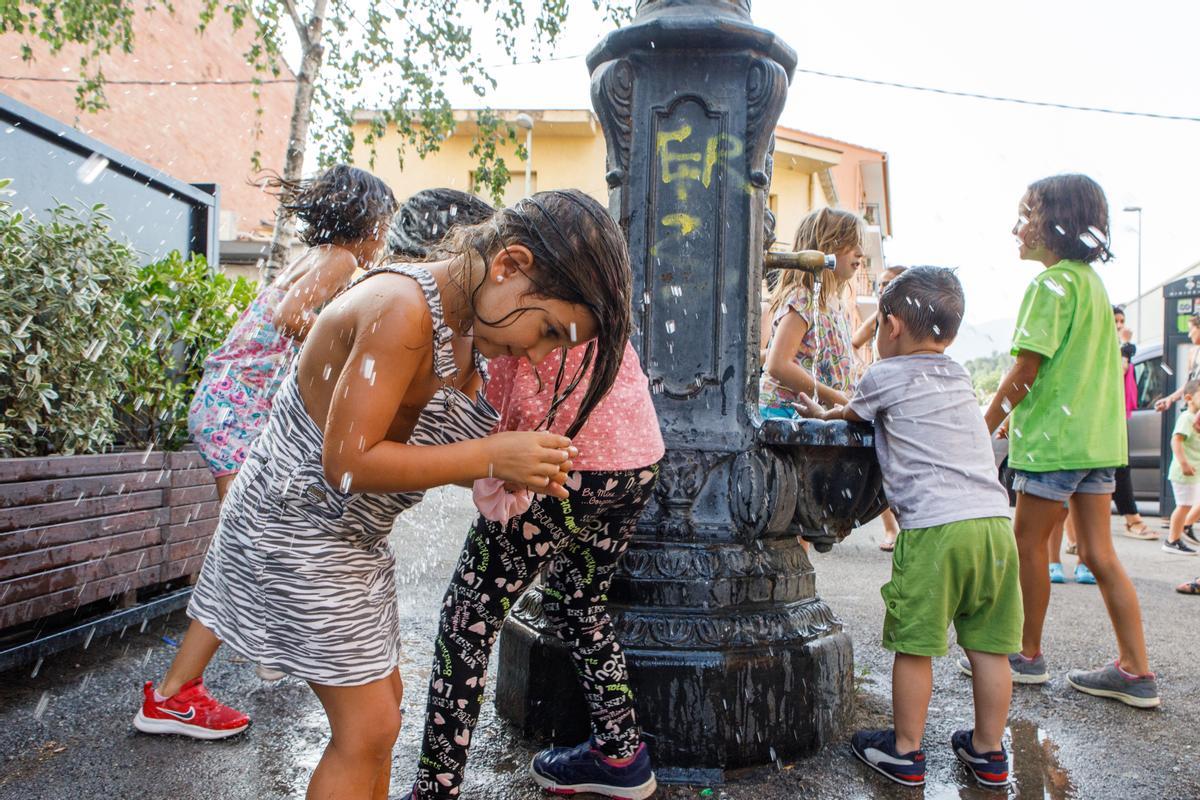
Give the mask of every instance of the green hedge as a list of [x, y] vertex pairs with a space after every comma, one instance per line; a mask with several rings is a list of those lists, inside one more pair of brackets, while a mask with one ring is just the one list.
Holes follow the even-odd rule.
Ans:
[[[79, 210], [63, 204], [49, 211], [43, 221], [25, 216], [0, 195], [0, 387], [0, 457], [104, 452], [116, 445], [176, 448], [185, 441], [187, 407], [205, 355], [226, 336], [232, 324], [254, 296], [253, 286], [241, 278], [234, 282], [209, 267], [201, 256], [185, 261], [175, 252], [164, 260], [139, 267], [136, 252], [112, 236], [103, 205]], [[9, 181], [0, 179], [0, 192], [6, 192]]]

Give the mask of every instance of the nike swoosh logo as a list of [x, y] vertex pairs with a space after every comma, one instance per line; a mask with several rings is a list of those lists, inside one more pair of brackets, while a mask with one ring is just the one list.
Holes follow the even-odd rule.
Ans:
[[160, 707], [160, 711], [182, 721], [190, 721], [195, 718], [196, 713], [193, 707], [189, 706], [188, 710], [184, 712], [175, 711]]
[[883, 763], [901, 766], [913, 766], [914, 761], [896, 758], [884, 752], [874, 748], [868, 748], [863, 752], [871, 762], [876, 764]]

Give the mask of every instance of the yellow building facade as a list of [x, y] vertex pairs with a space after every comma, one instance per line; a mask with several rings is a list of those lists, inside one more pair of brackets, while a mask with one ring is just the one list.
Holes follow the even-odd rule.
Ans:
[[[874, 309], [873, 286], [884, 264], [883, 242], [891, 233], [887, 156], [884, 152], [781, 126], [777, 128], [773, 178], [768, 197], [769, 208], [776, 214], [778, 246], [790, 247], [798, 223], [811, 209], [832, 205], [860, 213], [868, 220], [867, 269], [862, 271], [853, 289], [859, 300], [859, 313], [865, 315]], [[527, 115], [533, 122], [529, 166], [531, 191], [559, 188], [579, 188], [607, 205], [606, 168], [606, 143], [594, 112], [583, 109], [502, 110], [496, 113], [515, 127], [519, 114]], [[456, 131], [437, 150], [420, 159], [411, 149], [401, 160], [396, 153], [401, 140], [394, 131], [388, 131], [376, 144], [374, 166], [370, 164], [370, 149], [360, 143], [369, 130], [370, 112], [362, 112], [356, 122], [354, 164], [370, 170], [388, 183], [401, 201], [422, 189], [447, 187], [475, 193], [491, 202], [487, 193], [476, 191], [474, 176], [475, 158], [469, 153], [477, 130], [471, 110], [455, 110]], [[502, 202], [510, 205], [525, 195], [527, 162], [518, 157], [515, 145], [507, 144], [498, 149], [513, 176]], [[516, 128], [522, 143], [527, 131]]]

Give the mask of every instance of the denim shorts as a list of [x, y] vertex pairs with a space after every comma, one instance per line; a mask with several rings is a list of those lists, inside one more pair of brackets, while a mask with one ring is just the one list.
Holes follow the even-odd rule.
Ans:
[[1115, 467], [1104, 468], [1042, 472], [1027, 472], [1014, 469], [1013, 490], [1018, 493], [1024, 493], [1041, 498], [1065, 503], [1074, 494], [1112, 494], [1115, 489]]

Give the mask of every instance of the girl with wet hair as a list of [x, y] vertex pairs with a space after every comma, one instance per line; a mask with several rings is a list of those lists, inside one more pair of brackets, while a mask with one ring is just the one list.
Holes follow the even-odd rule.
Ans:
[[798, 226], [794, 244], [796, 250], [815, 250], [836, 255], [836, 267], [818, 277], [806, 271], [783, 270], [770, 298], [772, 330], [760, 381], [759, 408], [764, 417], [796, 417], [794, 405], [800, 393], [808, 393], [825, 406], [845, 405], [854, 381], [855, 370], [850, 316], [845, 304], [844, 289], [864, 262], [865, 222], [859, 215], [841, 209], [823, 208], [809, 213]]
[[[604, 340], [555, 352], [539, 363], [516, 352], [491, 359], [486, 396], [500, 411], [499, 431], [546, 430], [570, 435], [579, 452], [565, 481], [569, 496], [538, 495], [496, 478], [476, 480], [473, 493], [481, 514], [469, 532], [441, 608], [417, 778], [410, 798], [453, 798], [460, 794], [471, 739], [475, 732], [491, 649], [508, 612], [539, 576], [543, 583], [543, 608], [557, 635], [569, 646], [591, 715], [593, 737], [577, 747], [549, 749], [538, 754], [530, 767], [535, 781], [544, 788], [632, 798], [650, 797], [656, 785], [636, 717], [624, 659], [608, 613], [606, 593], [619, 559], [626, 549], [653, 488], [664, 447], [647, 380], [627, 336], [614, 326], [613, 348], [619, 346], [624, 356], [612, 362], [603, 357]], [[557, 260], [563, 248], [596, 248], [606, 262], [615, 261], [614, 240], [595, 237], [588, 223], [591, 214], [556, 228], [537, 224], [556, 205], [594, 203], [573, 193], [544, 203], [504, 210], [486, 224], [457, 230], [440, 246], [454, 252], [488, 251], [511, 237], [528, 236], [546, 260]], [[540, 275], [536, 282], [557, 285], [568, 275]], [[580, 344], [578, 332], [568, 328], [570, 345]], [[613, 307], [608, 313], [616, 317], [624, 307]]]
[[434, 188], [420, 191], [408, 199], [394, 215], [388, 234], [387, 243], [390, 256], [395, 259], [426, 260], [452, 227], [482, 223], [490, 218], [497, 210], [476, 196], [450, 188]]
[[1079, 691], [1146, 709], [1161, 704], [1155, 676], [1150, 669], [1137, 593], [1113, 548], [1110, 519], [1115, 468], [1128, 463], [1121, 354], [1113, 329], [1112, 305], [1093, 264], [1110, 260], [1108, 203], [1100, 186], [1086, 175], [1065, 173], [1032, 182], [1019, 202], [1017, 223], [1012, 227], [1020, 258], [1043, 266], [1025, 293], [1011, 347], [1017, 361], [1002, 380], [985, 416], [990, 431], [995, 431], [1011, 412], [1009, 464], [1015, 468], [1013, 487], [1017, 494], [1014, 528], [1019, 551], [1024, 620], [1021, 650], [1009, 656], [1014, 683], [1045, 683], [1051, 674], [1041, 648], [1050, 591], [1048, 539], [1069, 514], [1076, 537], [1079, 557], [1094, 574], [1114, 629], [1119, 654], [1117, 660], [1100, 669], [1068, 671], [1066, 682]]
[[580, 192], [543, 192], [497, 214], [499, 225], [463, 238], [470, 245], [434, 262], [377, 267], [355, 282], [319, 315], [281, 388], [269, 420], [228, 495], [188, 610], [190, 616], [243, 656], [308, 682], [326, 711], [333, 736], [312, 777], [307, 796], [368, 800], [388, 797], [391, 751], [400, 726], [399, 625], [393, 555], [387, 539], [397, 515], [418, 502], [427, 488], [494, 477], [526, 490], [564, 498], [575, 451], [569, 437], [546, 431], [491, 433], [499, 416], [482, 392], [484, 358], [509, 354], [537, 362], [571, 343], [585, 343], [595, 374], [570, 430], [574, 433], [613, 383], [629, 329], [630, 265], [619, 229], [600, 205]]

